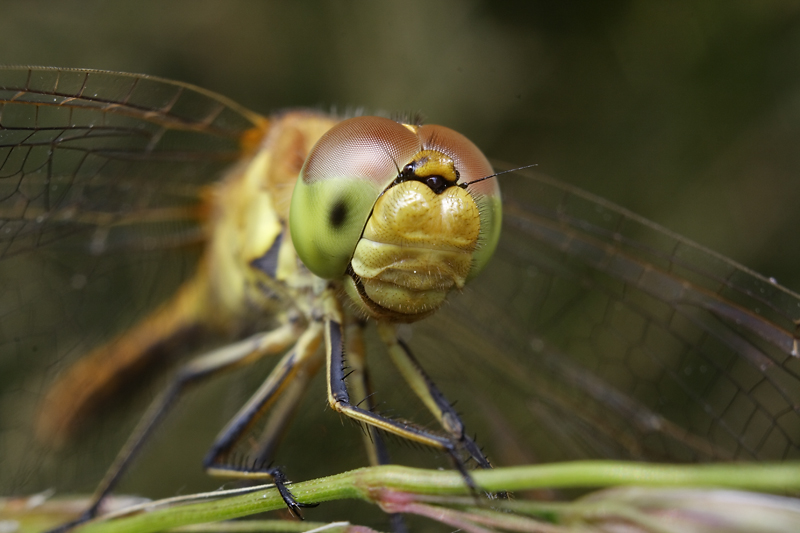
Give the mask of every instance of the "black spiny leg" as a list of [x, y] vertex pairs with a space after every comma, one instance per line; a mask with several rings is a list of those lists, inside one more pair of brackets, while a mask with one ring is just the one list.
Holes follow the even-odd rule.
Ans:
[[328, 377], [328, 397], [329, 403], [333, 409], [355, 420], [401, 437], [445, 452], [450, 456], [471, 492], [477, 493], [477, 488], [474, 482], [458, 452], [458, 442], [446, 437], [439, 436], [409, 423], [390, 419], [364, 409], [351, 405], [343, 369], [344, 359], [341, 324], [335, 320], [327, 319], [325, 325], [325, 335]]
[[[457, 443], [459, 447], [467, 451], [480, 468], [491, 469], [492, 465], [474, 440], [466, 434], [464, 425], [459, 415], [414, 357], [407, 345], [398, 339], [394, 326], [386, 323], [378, 323], [378, 329], [381, 337], [388, 349], [394, 363], [412, 389], [440, 423], [443, 429], [448, 432]], [[463, 474], [466, 470], [463, 462], [457, 461], [456, 466]], [[498, 493], [497, 497], [506, 498], [506, 493]], [[472, 479], [467, 476], [465, 480], [469, 485]]]
[[[357, 398], [363, 398], [359, 405], [373, 413], [375, 407], [374, 396], [367, 364], [365, 347], [363, 338], [364, 322], [351, 319], [346, 328], [346, 348], [347, 363], [350, 368], [350, 373], [348, 379], [352, 393]], [[391, 460], [383, 438], [374, 426], [364, 424], [364, 443], [372, 465], [379, 465], [390, 464]], [[390, 520], [391, 528], [394, 533], [406, 533], [407, 529], [402, 514], [398, 513], [390, 513]]]
[[289, 483], [283, 473], [276, 467], [260, 467], [264, 463], [256, 459], [251, 466], [225, 463], [225, 459], [260, 416], [277, 403], [277, 408], [267, 427], [266, 442], [262, 442], [260, 456], [264, 455], [274, 448], [282, 432], [301, 397], [306, 384], [321, 363], [318, 354], [319, 345], [322, 339], [322, 325], [318, 322], [313, 322], [300, 338], [294, 348], [281, 359], [261, 386], [221, 432], [212, 445], [204, 460], [206, 471], [211, 475], [230, 478], [272, 481], [292, 514], [302, 520], [300, 508], [317, 506], [314, 504], [304, 504], [297, 501], [287, 487]]
[[248, 364], [262, 357], [282, 352], [299, 337], [297, 329], [293, 324], [287, 323], [270, 332], [259, 334], [196, 358], [181, 367], [168, 387], [151, 404], [117, 456], [93, 495], [93, 503], [78, 519], [58, 527], [51, 532], [64, 532], [95, 517], [102, 501], [114, 488], [154, 430], [188, 387], [222, 374], [225, 370]]

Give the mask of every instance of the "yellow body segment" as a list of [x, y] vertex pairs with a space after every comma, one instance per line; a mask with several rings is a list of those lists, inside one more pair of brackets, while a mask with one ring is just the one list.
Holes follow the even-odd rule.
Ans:
[[378, 199], [351, 262], [353, 271], [358, 275], [366, 293], [372, 301], [392, 311], [409, 315], [425, 313], [439, 307], [450, 290], [463, 287], [472, 265], [472, 252], [476, 249], [480, 227], [480, 216], [474, 201], [464, 189], [452, 186], [439, 195], [419, 181], [407, 181], [393, 187]]

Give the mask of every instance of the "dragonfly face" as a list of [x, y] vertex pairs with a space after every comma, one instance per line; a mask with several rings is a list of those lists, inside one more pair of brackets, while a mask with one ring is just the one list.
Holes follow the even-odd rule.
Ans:
[[413, 126], [378, 117], [356, 117], [336, 125], [320, 139], [310, 154], [294, 190], [290, 220], [292, 238], [300, 258], [313, 273], [325, 279], [345, 279], [348, 293], [365, 314], [379, 320], [410, 322], [426, 317], [439, 308], [450, 291], [460, 289], [484, 267], [496, 246], [500, 226], [501, 210], [497, 183], [485, 181], [469, 184], [492, 174], [491, 166], [478, 148], [458, 133], [440, 126]]
[[[315, 114], [282, 115], [285, 137], [262, 118], [218, 96], [192, 87], [145, 77], [85, 71], [5, 69], [0, 74], [0, 215], [0, 257], [3, 267], [1, 362], [26, 369], [3, 377], [3, 444], [33, 470], [40, 460], [26, 455], [32, 404], [40, 400], [63, 358], [106, 345], [115, 332], [128, 331], [121, 342], [111, 341], [123, 361], [144, 350], [155, 363], [173, 347], [196, 342], [198, 321], [210, 332], [235, 337], [312, 314], [304, 297], [318, 290], [312, 277], [299, 277], [285, 249], [262, 245], [286, 238], [289, 203], [302, 197], [291, 193], [307, 152], [335, 121]], [[600, 199], [537, 175], [504, 176], [503, 230], [493, 259], [474, 258], [464, 280], [485, 266], [484, 271], [436, 314], [414, 324], [408, 342], [430, 374], [459, 405], [467, 424], [496, 464], [589, 457], [672, 460], [787, 459], [800, 456], [800, 375], [796, 335], [800, 298], [778, 285]], [[227, 185], [206, 188], [226, 172], [243, 177], [258, 164], [270, 171], [269, 210], [232, 209], [238, 217], [221, 217], [212, 198]], [[193, 269], [184, 250], [200, 241], [235, 248], [243, 254], [235, 265], [204, 261]], [[215, 240], [210, 234], [229, 231], [251, 217], [263, 217], [256, 233]], [[22, 466], [3, 464], [17, 490], [32, 491], [49, 485], [26, 481]], [[280, 166], [255, 150], [263, 142], [301, 157], [286, 157]], [[199, 274], [237, 290], [214, 292], [185, 281]], [[95, 398], [80, 384], [59, 398], [76, 398], [91, 407]], [[252, 207], [265, 198], [244, 190], [231, 196]], [[480, 244], [487, 215], [500, 210], [478, 204]], [[100, 300], [106, 310], [88, 319], [78, 311]], [[84, 340], [97, 324], [106, 330], [104, 340]], [[255, 297], [242, 298], [238, 291], [259, 287]], [[129, 327], [156, 308], [154, 319]], [[67, 417], [61, 412], [51, 418], [63, 425]], [[252, 307], [264, 311], [252, 323]], [[327, 268], [308, 259], [308, 269]], [[87, 368], [109, 355], [103, 350]], [[371, 189], [373, 198], [389, 184]], [[167, 339], [161, 327], [177, 334]]]

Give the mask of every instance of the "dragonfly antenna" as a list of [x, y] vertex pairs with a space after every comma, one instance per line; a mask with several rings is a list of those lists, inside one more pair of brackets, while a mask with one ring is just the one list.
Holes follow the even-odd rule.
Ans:
[[533, 167], [538, 166], [538, 164], [533, 164], [525, 166], [519, 167], [503, 171], [487, 176], [468, 182], [463, 183], [458, 186], [465, 189], [470, 185], [486, 180], [496, 177], [500, 175], [525, 169]]

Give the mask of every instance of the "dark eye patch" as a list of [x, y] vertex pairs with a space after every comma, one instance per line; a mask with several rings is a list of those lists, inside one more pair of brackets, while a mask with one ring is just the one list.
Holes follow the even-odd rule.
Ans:
[[346, 203], [342, 200], [338, 200], [334, 205], [329, 214], [329, 221], [332, 227], [337, 229], [341, 227], [344, 223], [347, 217], [348, 213], [348, 209]]

